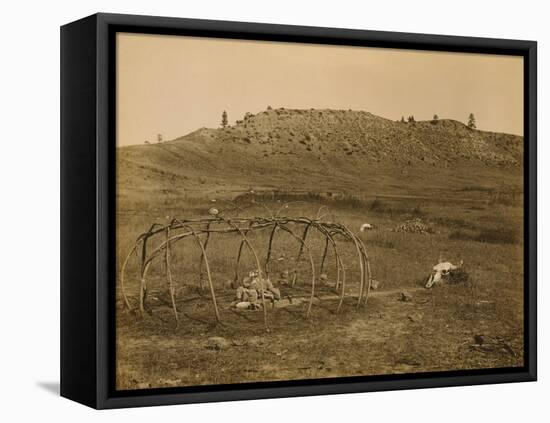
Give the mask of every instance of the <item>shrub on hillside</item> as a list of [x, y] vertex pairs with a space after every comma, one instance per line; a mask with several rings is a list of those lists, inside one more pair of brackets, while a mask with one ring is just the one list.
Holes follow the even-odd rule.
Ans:
[[477, 232], [460, 230], [454, 231], [449, 235], [449, 239], [455, 240], [470, 241], [493, 244], [515, 244], [520, 240], [516, 230], [508, 228], [492, 229], [494, 228], [486, 228], [488, 229], [483, 229]]
[[501, 244], [514, 244], [518, 242], [518, 235], [515, 230], [508, 228], [501, 228], [499, 229], [485, 229], [481, 230], [476, 239], [479, 242]]

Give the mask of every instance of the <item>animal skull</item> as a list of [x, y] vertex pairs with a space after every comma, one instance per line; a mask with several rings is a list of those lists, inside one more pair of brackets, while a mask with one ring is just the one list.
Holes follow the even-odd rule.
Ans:
[[451, 272], [458, 269], [463, 265], [462, 259], [458, 265], [454, 265], [450, 262], [441, 262], [434, 266], [431, 274], [425, 286], [425, 287], [429, 289], [435, 284], [440, 282], [444, 276], [448, 275]]
[[368, 223], [363, 223], [360, 228], [360, 232], [364, 232], [364, 231], [373, 229], [375, 227], [372, 224]]

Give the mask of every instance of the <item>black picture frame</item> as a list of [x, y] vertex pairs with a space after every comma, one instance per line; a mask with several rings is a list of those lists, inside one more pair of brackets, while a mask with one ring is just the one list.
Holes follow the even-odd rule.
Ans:
[[[61, 27], [61, 396], [98, 409], [344, 393], [531, 381], [537, 378], [536, 226], [537, 46], [535, 41], [526, 41], [278, 25], [99, 13]], [[524, 315], [525, 363], [524, 367], [395, 375], [353, 377], [330, 379], [119, 391], [114, 390], [114, 308], [115, 270], [114, 243], [115, 226], [115, 142], [115, 34], [122, 31], [155, 34], [186, 35], [257, 40], [380, 47], [423, 50], [518, 55], [524, 57], [525, 223], [524, 258], [525, 268]]]

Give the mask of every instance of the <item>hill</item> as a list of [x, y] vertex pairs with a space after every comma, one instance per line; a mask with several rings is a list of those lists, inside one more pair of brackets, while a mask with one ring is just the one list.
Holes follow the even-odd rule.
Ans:
[[516, 176], [522, 172], [523, 138], [518, 136], [470, 129], [462, 123], [453, 120], [423, 121], [412, 123], [395, 122], [363, 111], [285, 109], [281, 108], [248, 115], [231, 127], [215, 129], [202, 128], [179, 138], [158, 144], [130, 146], [117, 149], [117, 168], [120, 185], [119, 196], [123, 198], [140, 192], [145, 195], [151, 192], [181, 195], [240, 192], [249, 188], [321, 189], [363, 191], [386, 189], [390, 192], [404, 193], [417, 192], [427, 185], [443, 191], [458, 181], [491, 186], [506, 183], [506, 176], [512, 174]]

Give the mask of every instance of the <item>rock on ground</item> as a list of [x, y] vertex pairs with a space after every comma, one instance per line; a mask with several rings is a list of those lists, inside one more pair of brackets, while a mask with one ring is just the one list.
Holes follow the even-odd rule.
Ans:
[[207, 349], [216, 350], [223, 350], [228, 348], [232, 345], [231, 342], [226, 339], [222, 337], [211, 337], [207, 339], [206, 347]]

